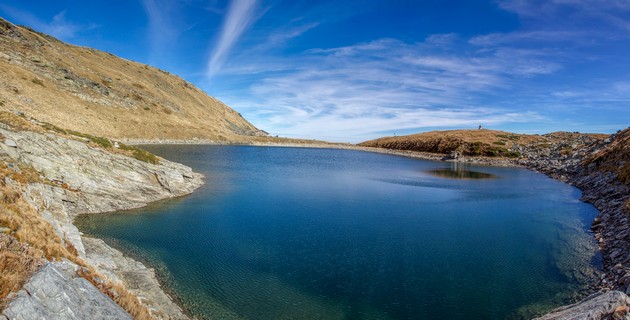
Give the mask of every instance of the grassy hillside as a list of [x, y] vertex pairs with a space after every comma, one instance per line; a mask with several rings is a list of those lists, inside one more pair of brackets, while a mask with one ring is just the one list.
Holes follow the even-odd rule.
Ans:
[[179, 77], [149, 66], [119, 58], [111, 54], [93, 49], [66, 44], [54, 38], [24, 27], [16, 26], [0, 18], [0, 110], [24, 113], [41, 121], [60, 127], [97, 136], [120, 138], [154, 139], [158, 138], [183, 139], [202, 138], [216, 140], [242, 140], [246, 137], [265, 134], [244, 119], [235, 111]]
[[[511, 157], [520, 157], [521, 153], [518, 150], [520, 146], [542, 150], [550, 148], [552, 144], [557, 147], [559, 143], [574, 140], [584, 136], [596, 139], [605, 139], [608, 135], [557, 132], [544, 135], [533, 135], [519, 134], [502, 131], [482, 129], [484, 130], [459, 130], [435, 131], [404, 136], [386, 137], [360, 143], [359, 146], [382, 148], [397, 150], [404, 150], [445, 154], [456, 151], [463, 155], [470, 156]], [[567, 144], [567, 152], [572, 148]]]
[[617, 133], [614, 139], [611, 143], [594, 154], [585, 161], [585, 165], [592, 165], [600, 171], [611, 172], [616, 175], [618, 180], [625, 184], [630, 185], [630, 128], [629, 128]]

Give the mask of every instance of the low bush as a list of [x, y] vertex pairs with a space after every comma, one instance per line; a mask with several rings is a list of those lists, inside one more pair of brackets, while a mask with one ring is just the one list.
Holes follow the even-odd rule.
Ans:
[[112, 142], [108, 139], [103, 137], [94, 136], [89, 134], [82, 133], [70, 130], [67, 130], [67, 133], [76, 136], [88, 139], [92, 142], [106, 149], [109, 149], [113, 147], [113, 146]]
[[133, 146], [128, 145], [121, 143], [120, 142], [119, 147], [121, 150], [130, 151], [135, 159], [145, 162], [153, 164], [158, 164], [159, 162], [159, 158], [153, 154], [143, 149]]

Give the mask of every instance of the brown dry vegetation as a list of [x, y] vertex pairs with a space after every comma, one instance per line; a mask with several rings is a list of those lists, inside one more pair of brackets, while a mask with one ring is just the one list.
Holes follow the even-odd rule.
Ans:
[[[0, 227], [9, 229], [0, 235], [0, 311], [7, 304], [7, 295], [20, 289], [30, 276], [34, 272], [47, 260], [53, 261], [65, 258], [83, 267], [78, 274], [87, 279], [104, 293], [109, 296], [128, 312], [136, 319], [153, 319], [147, 308], [140, 304], [138, 298], [119, 284], [113, 284], [101, 276], [78, 256], [78, 252], [71, 243], [63, 241], [55, 232], [52, 226], [23, 198], [22, 193], [29, 183], [43, 182], [38, 172], [33, 168], [20, 163], [10, 163], [6, 161], [0, 161]], [[15, 129], [29, 130], [41, 132], [46, 129], [32, 123], [24, 118], [8, 112], [0, 112], [0, 122], [8, 125]], [[124, 150], [120, 152], [139, 151], [131, 146], [132, 151]]]
[[[519, 154], [509, 150], [516, 145], [527, 146], [539, 149], [549, 148], [551, 144], [563, 141], [571, 141], [581, 136], [586, 135], [593, 138], [604, 139], [609, 135], [601, 134], [587, 134], [563, 132], [558, 132], [542, 135], [535, 135], [519, 134], [502, 131], [482, 129], [484, 130], [459, 130], [435, 131], [404, 136], [381, 138], [360, 143], [360, 146], [434, 153], [447, 154], [453, 151], [457, 151], [464, 155], [471, 156], [510, 157], [519, 157]], [[572, 152], [572, 149], [567, 149], [567, 152]]]
[[[598, 170], [606, 171], [615, 173], [617, 175], [617, 179], [623, 183], [630, 184], [630, 127], [618, 133], [615, 137], [614, 141], [604, 148], [586, 160], [584, 163], [588, 165], [594, 163]], [[625, 207], [629, 208], [630, 206], [628, 205]]]
[[9, 293], [20, 289], [34, 271], [40, 267], [45, 259], [51, 261], [65, 258], [83, 267], [78, 274], [87, 279], [103, 292], [108, 295], [136, 319], [152, 319], [148, 310], [140, 304], [138, 298], [119, 284], [112, 284], [100, 275], [79, 257], [76, 250], [71, 243], [62, 241], [54, 231], [52, 226], [29, 204], [22, 198], [22, 192], [28, 182], [32, 182], [39, 177], [33, 169], [23, 166], [13, 165], [9, 168], [3, 161], [0, 165], [0, 227], [9, 228], [8, 234], [0, 234], [0, 299], [0, 309], [7, 303], [6, 298]]
[[[6, 234], [0, 233], [0, 284], [0, 310], [5, 309], [7, 300], [5, 298], [9, 293], [18, 291], [31, 274], [37, 270], [42, 266], [44, 260], [42, 250], [35, 249], [27, 244], [18, 241], [13, 237]], [[5, 209], [0, 206], [0, 212]]]
[[518, 134], [508, 132], [483, 129], [485, 130], [461, 130], [435, 131], [411, 135], [394, 137], [388, 137], [367, 141], [359, 144], [360, 146], [375, 147], [399, 150], [406, 150], [435, 153], [443, 154], [447, 154], [453, 151], [457, 151], [465, 155], [476, 156], [496, 156], [515, 157], [519, 155], [509, 151], [509, 149], [514, 143], [523, 144], [532, 144], [543, 143], [547, 141], [543, 136]]
[[159, 164], [159, 158], [145, 150], [134, 146], [130, 146], [120, 143], [119, 148], [115, 148], [113, 142], [107, 138], [95, 136], [92, 135], [64, 129], [49, 123], [39, 123], [36, 121], [29, 121], [26, 116], [19, 116], [14, 113], [0, 110], [0, 123], [3, 123], [15, 130], [40, 132], [51, 132], [69, 139], [73, 139], [77, 140], [86, 141], [92, 146], [101, 148], [111, 152], [125, 155], [136, 159], [142, 161], [154, 164]]
[[116, 139], [125, 138], [150, 139], [164, 138], [185, 140], [195, 138], [230, 141], [243, 139], [259, 131], [238, 113], [181, 78], [164, 71], [145, 65], [116, 57], [108, 53], [88, 48], [70, 45], [31, 29], [16, 26], [0, 18], [0, 102], [0, 109], [22, 112], [41, 121], [79, 132]]

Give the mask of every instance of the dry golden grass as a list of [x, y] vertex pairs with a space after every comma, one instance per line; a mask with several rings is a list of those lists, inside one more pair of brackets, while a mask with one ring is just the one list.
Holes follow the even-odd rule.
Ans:
[[141, 304], [136, 296], [131, 293], [121, 284], [113, 284], [108, 281], [104, 281], [93, 268], [89, 267], [87, 268], [82, 268], [78, 270], [77, 274], [90, 282], [102, 292], [108, 296], [129, 313], [135, 320], [144, 320], [155, 319], [151, 315], [148, 309]]
[[[42, 218], [40, 214], [29, 204], [21, 197], [22, 189], [29, 180], [29, 178], [2, 163], [0, 166], [0, 194], [2, 194], [2, 198], [0, 202], [0, 225], [7, 227], [11, 230], [11, 234], [20, 242], [27, 243], [33, 247], [42, 251], [47, 259], [52, 259], [67, 258], [72, 260], [77, 257], [70, 253], [61, 240], [54, 231], [52, 226]], [[5, 178], [9, 178], [17, 183], [15, 185], [9, 185], [5, 182]]]
[[[0, 311], [6, 306], [6, 298], [9, 293], [17, 291], [21, 288], [28, 277], [43, 265], [43, 253], [39, 250], [35, 249], [28, 245], [20, 242], [12, 236], [5, 234], [0, 234]], [[4, 210], [1, 206], [0, 210]]]
[[494, 130], [484, 130], [459, 130], [435, 131], [411, 135], [394, 137], [386, 137], [364, 142], [359, 144], [360, 146], [385, 148], [399, 150], [408, 150], [435, 153], [446, 154], [452, 151], [458, 151], [465, 155], [482, 156], [502, 156], [513, 157], [518, 155], [507, 150], [516, 143], [521, 144], [533, 144], [544, 143], [549, 140], [544, 137], [536, 135], [526, 135]]
[[[22, 198], [22, 192], [28, 182], [32, 182], [36, 173], [34, 169], [23, 166], [16, 166], [19, 170], [9, 167], [4, 163], [0, 163], [0, 226], [10, 229], [8, 234], [0, 234], [0, 305], [0, 309], [7, 302], [6, 298], [9, 293], [19, 290], [33, 272], [41, 266], [44, 259], [51, 260], [57, 260], [65, 258], [83, 267], [79, 275], [94, 283], [103, 293], [109, 296], [128, 312], [136, 319], [144, 320], [152, 318], [148, 309], [139, 303], [138, 298], [119, 284], [112, 284], [101, 276], [83, 260], [79, 257], [76, 248], [69, 242], [64, 243], [57, 235], [51, 225], [29, 204]], [[16, 183], [6, 183], [12, 180]]]
[[142, 64], [122, 59], [102, 51], [66, 44], [51, 37], [1, 21], [0, 28], [8, 31], [0, 36], [0, 52], [21, 57], [21, 61], [0, 59], [0, 77], [7, 83], [0, 87], [0, 109], [9, 111], [18, 110], [43, 122], [80, 132], [116, 139], [127, 138], [150, 139], [191, 139], [195, 137], [204, 139], [232, 141], [240, 139], [240, 135], [257, 131], [255, 127], [249, 123], [238, 113], [181, 78], [164, 71]]
[[16, 115], [15, 113], [6, 111], [0, 110], [0, 122], [8, 125], [17, 130], [26, 130], [40, 132], [43, 130], [40, 127], [34, 124], [29, 121], [24, 117]]
[[[519, 134], [502, 131], [485, 129], [479, 130], [458, 130], [436, 131], [397, 137], [385, 137], [360, 143], [359, 145], [369, 147], [375, 147], [399, 150], [408, 150], [443, 154], [447, 154], [452, 151], [458, 151], [465, 155], [474, 156], [483, 156], [518, 157], [517, 153], [509, 151], [515, 144], [543, 149], [549, 147], [551, 143], [571, 140], [586, 135], [592, 138], [603, 139], [609, 136], [604, 134], [587, 134], [563, 132], [556, 132], [544, 135], [535, 135]], [[566, 152], [574, 152], [569, 147]]]
[[623, 183], [630, 184], [630, 128], [629, 128], [622, 131], [617, 134], [614, 141], [603, 149], [598, 152], [585, 161], [586, 164], [595, 163], [598, 169], [601, 170], [615, 173], [617, 175], [617, 179]]

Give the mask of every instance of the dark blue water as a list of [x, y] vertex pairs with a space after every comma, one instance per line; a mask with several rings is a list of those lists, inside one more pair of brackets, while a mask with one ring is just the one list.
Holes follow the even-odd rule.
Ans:
[[595, 248], [587, 227], [597, 213], [593, 207], [577, 200], [581, 194], [577, 189], [524, 169], [483, 167], [453, 168], [451, 163], [425, 161], [388, 155], [342, 150], [230, 146], [146, 146], [149, 150], [166, 158], [189, 165], [206, 176], [206, 185], [192, 195], [128, 212], [80, 217], [76, 222], [83, 232], [98, 237], [155, 267], [165, 283], [190, 313], [202, 318], [227, 319], [497, 319], [527, 317], [571, 300], [589, 282], [594, 271]]

